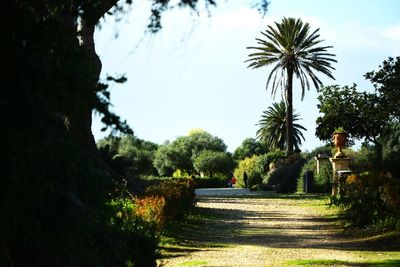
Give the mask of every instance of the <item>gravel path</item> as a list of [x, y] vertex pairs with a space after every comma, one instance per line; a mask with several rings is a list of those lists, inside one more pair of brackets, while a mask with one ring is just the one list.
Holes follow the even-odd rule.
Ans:
[[360, 262], [374, 260], [379, 254], [379, 259], [400, 259], [399, 251], [381, 251], [377, 248], [366, 247], [358, 240], [339, 235], [333, 219], [321, 216], [318, 211], [318, 204], [320, 210], [324, 210], [324, 200], [319, 200], [316, 205], [315, 200], [282, 198], [253, 198], [199, 196], [197, 206], [212, 217], [195, 229], [182, 229], [182, 233], [187, 239], [189, 245], [185, 248], [170, 252], [162, 262], [163, 266], [287, 266], [297, 266], [292, 260], [335, 260], [339, 262], [334, 266], [370, 266], [361, 264]]

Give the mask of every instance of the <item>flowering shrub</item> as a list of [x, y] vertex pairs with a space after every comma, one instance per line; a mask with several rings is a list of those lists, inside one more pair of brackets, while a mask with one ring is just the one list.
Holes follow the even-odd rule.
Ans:
[[400, 219], [400, 214], [399, 210], [400, 204], [400, 181], [391, 177], [390, 175], [383, 173], [364, 172], [360, 174], [355, 174], [349, 175], [343, 184], [339, 195], [332, 198], [333, 203], [343, 207], [346, 213], [353, 222], [358, 225], [372, 224], [390, 218]]
[[176, 179], [169, 179], [161, 181], [157, 184], [149, 186], [145, 191], [145, 195], [149, 197], [162, 197], [165, 202], [163, 208], [163, 213], [162, 213], [164, 217], [162, 221], [166, 222], [167, 221], [173, 219], [182, 215], [192, 208], [195, 202], [194, 199], [194, 194], [195, 184], [192, 178], [183, 178], [179, 179], [175, 178]]
[[158, 240], [156, 234], [155, 224], [147, 221], [136, 213], [137, 207], [134, 199], [130, 197], [112, 199], [107, 205], [114, 211], [115, 216], [111, 217], [109, 222], [110, 226], [113, 230], [110, 236], [112, 245], [119, 247], [117, 248], [119, 256], [125, 255], [129, 255], [128, 260], [123, 263], [119, 263], [129, 266], [156, 266], [157, 248]]
[[135, 198], [134, 202], [136, 207], [135, 211], [135, 215], [141, 217], [145, 221], [156, 225], [159, 230], [164, 226], [165, 220], [164, 210], [166, 203], [164, 197], [156, 196], [149, 196], [142, 198]]

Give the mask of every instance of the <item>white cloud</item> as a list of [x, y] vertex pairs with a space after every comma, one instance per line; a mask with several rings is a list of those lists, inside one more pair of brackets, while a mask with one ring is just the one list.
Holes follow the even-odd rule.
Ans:
[[400, 25], [396, 25], [396, 26], [389, 27], [383, 30], [382, 34], [387, 38], [397, 41], [400, 41]]

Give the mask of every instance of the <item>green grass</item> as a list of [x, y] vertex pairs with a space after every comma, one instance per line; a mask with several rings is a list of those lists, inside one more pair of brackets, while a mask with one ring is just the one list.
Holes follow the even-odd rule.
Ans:
[[185, 262], [180, 265], [181, 266], [200, 266], [208, 263], [206, 262], [208, 261], [188, 261], [190, 262]]
[[400, 266], [400, 260], [387, 260], [365, 261], [351, 261], [331, 260], [294, 260], [286, 262], [287, 265], [298, 266], [361, 266], [382, 267], [395, 267]]

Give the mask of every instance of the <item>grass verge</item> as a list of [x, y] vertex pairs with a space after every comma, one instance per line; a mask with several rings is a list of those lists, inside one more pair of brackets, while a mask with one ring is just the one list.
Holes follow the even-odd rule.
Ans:
[[352, 261], [332, 260], [292, 260], [285, 263], [289, 266], [358, 266], [363, 267], [361, 266], [378, 267], [396, 267], [400, 266], [400, 260], [388, 260], [366, 261]]

